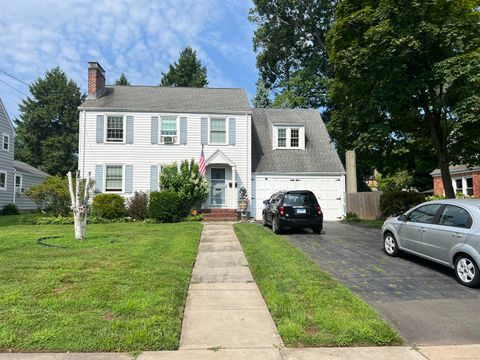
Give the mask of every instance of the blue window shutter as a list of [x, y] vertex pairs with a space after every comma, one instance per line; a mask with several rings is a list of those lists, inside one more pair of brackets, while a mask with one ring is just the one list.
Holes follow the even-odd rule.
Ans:
[[126, 119], [126, 143], [129, 144], [133, 144], [134, 138], [134, 117], [132, 116], [127, 116]]
[[96, 130], [96, 142], [99, 143], [103, 143], [104, 141], [104, 116], [102, 115], [97, 115]]
[[159, 174], [158, 165], [151, 165], [150, 168], [150, 190], [153, 191], [157, 191], [158, 189], [159, 178]]
[[132, 193], [133, 191], [133, 165], [126, 165], [125, 168], [125, 193]]
[[180, 120], [180, 144], [187, 144], [187, 117], [181, 117]]
[[208, 118], [201, 118], [201, 144], [204, 145], [208, 144]]
[[229, 145], [235, 145], [236, 143], [236, 119], [234, 118], [229, 118]]
[[95, 170], [95, 192], [100, 193], [103, 191], [103, 165], [96, 165]]
[[151, 121], [151, 143], [154, 144], [158, 144], [158, 133], [159, 129], [158, 120], [158, 116], [152, 116]]

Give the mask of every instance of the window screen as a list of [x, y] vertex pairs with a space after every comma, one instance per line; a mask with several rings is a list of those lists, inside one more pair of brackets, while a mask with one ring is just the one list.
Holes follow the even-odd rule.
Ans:
[[226, 119], [213, 118], [211, 119], [210, 136], [210, 142], [213, 143], [217, 143], [222, 144], [226, 143]]
[[106, 166], [106, 179], [105, 190], [108, 191], [122, 191], [122, 185], [123, 167], [120, 165], [115, 165], [113, 166]]
[[286, 147], [287, 140], [286, 135], [286, 129], [284, 128], [279, 128], [278, 131], [278, 147]]

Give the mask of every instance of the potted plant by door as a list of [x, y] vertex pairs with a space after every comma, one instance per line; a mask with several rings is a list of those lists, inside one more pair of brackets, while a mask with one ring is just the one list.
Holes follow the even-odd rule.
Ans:
[[249, 202], [247, 190], [243, 185], [239, 190], [239, 197], [240, 207], [242, 219], [246, 219], [246, 213], [248, 206], [248, 200]]

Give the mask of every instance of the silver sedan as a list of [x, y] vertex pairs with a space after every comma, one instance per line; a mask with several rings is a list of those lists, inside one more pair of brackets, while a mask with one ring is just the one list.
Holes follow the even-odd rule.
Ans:
[[480, 274], [479, 270], [480, 258], [480, 200], [474, 199], [454, 199], [426, 202], [421, 204], [409, 210], [405, 214], [387, 219], [382, 228], [384, 251], [388, 256], [396, 256], [401, 251], [405, 251], [453, 268], [457, 279], [461, 284], [471, 287], [476, 287], [480, 285]]

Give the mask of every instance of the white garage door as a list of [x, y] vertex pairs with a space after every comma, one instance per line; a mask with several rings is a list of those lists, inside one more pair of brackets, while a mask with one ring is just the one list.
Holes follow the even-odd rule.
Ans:
[[283, 190], [311, 190], [316, 196], [324, 214], [324, 220], [340, 220], [345, 214], [345, 179], [343, 175], [337, 176], [280, 176], [254, 175], [252, 179], [252, 201], [251, 206], [252, 212], [252, 216], [259, 220], [262, 218], [263, 201], [270, 198], [273, 193]]

